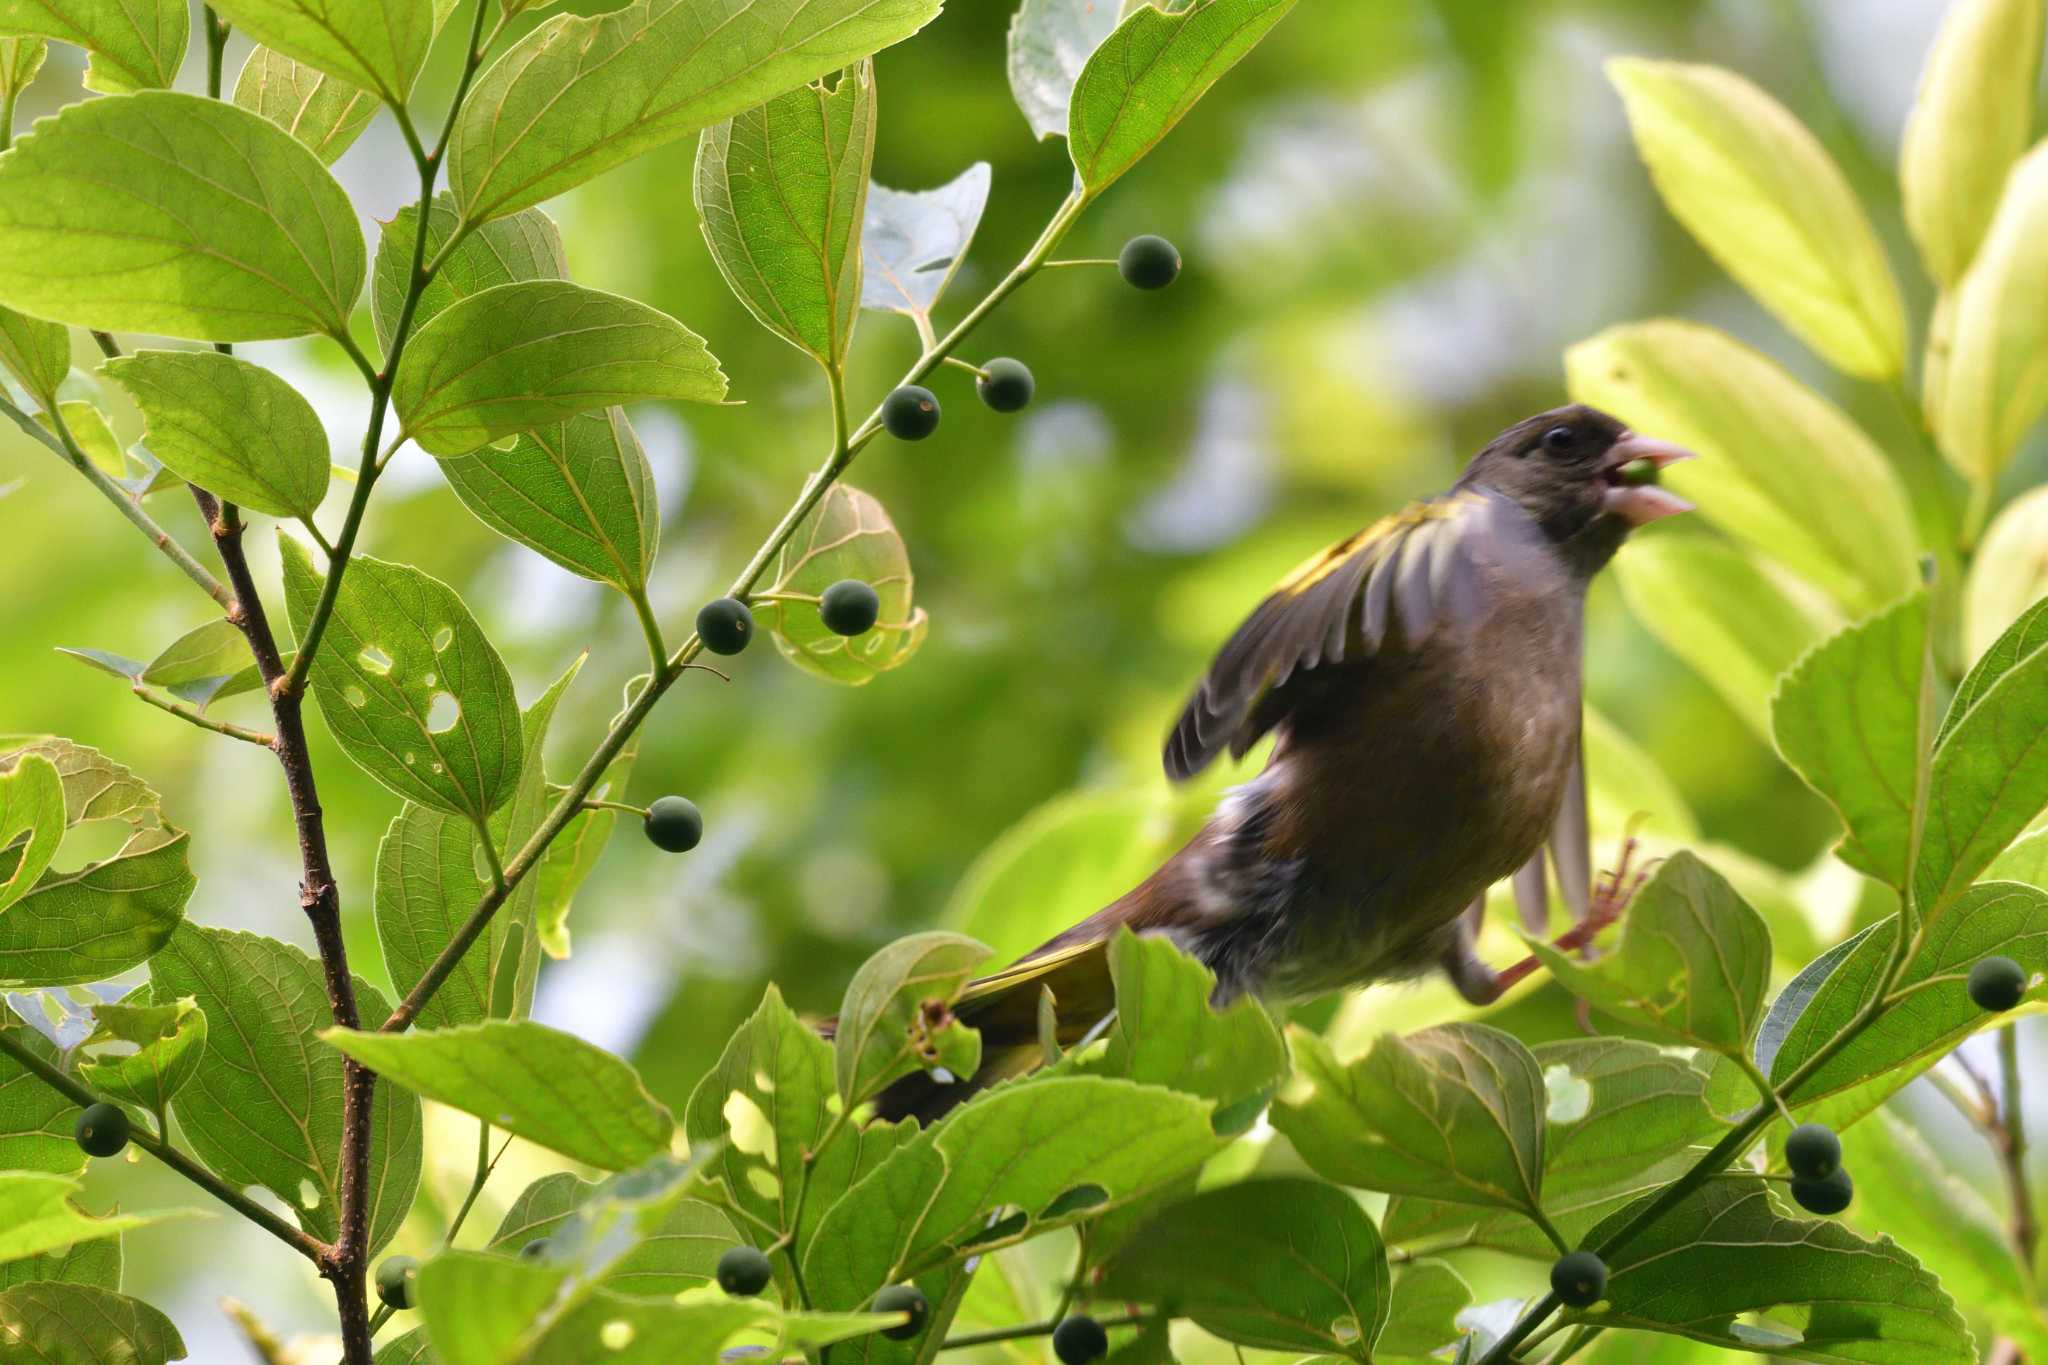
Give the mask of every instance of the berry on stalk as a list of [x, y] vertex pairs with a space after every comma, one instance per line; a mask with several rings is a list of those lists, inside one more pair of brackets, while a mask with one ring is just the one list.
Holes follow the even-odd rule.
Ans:
[[883, 426], [892, 436], [905, 441], [921, 440], [931, 435], [939, 424], [940, 410], [936, 397], [929, 389], [915, 385], [905, 385], [895, 389], [886, 396], [882, 405]]
[[1131, 238], [1122, 248], [1117, 259], [1118, 270], [1125, 282], [1139, 289], [1156, 290], [1172, 284], [1181, 270], [1182, 260], [1177, 248], [1165, 238], [1150, 233]]
[[644, 829], [649, 840], [663, 850], [677, 853], [689, 851], [700, 842], [703, 831], [703, 818], [695, 804], [684, 797], [671, 795], [659, 798], [649, 806], [644, 822]]
[[754, 634], [754, 620], [746, 604], [732, 597], [722, 597], [705, 604], [696, 617], [696, 630], [706, 649], [721, 656], [737, 655], [745, 649]]
[[880, 608], [879, 596], [871, 584], [855, 579], [845, 579], [830, 585], [821, 596], [819, 608], [821, 618], [828, 629], [841, 636], [857, 636], [872, 628], [878, 619]]

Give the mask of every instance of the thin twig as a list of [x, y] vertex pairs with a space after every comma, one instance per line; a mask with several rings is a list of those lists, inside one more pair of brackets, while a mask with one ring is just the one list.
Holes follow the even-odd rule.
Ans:
[[2024, 1274], [2031, 1282], [2039, 1236], [2039, 1228], [2026, 1167], [2027, 1145], [2016, 1024], [2009, 1023], [2000, 1030], [1998, 1039], [2003, 1094], [1995, 1146], [2006, 1181], [2010, 1207], [2010, 1233]]
[[[963, 1335], [946, 1339], [937, 1349], [943, 1351], [1012, 1340], [1049, 1335], [1059, 1326], [1059, 1318]], [[1120, 1316], [1099, 1320], [1105, 1329], [1140, 1326], [1163, 1316], [1157, 1313], [1134, 1311]]]
[[197, 727], [268, 749], [274, 749], [276, 744], [275, 735], [208, 717], [190, 705], [157, 695], [147, 688], [138, 685], [132, 688], [133, 694], [146, 703], [177, 717]]

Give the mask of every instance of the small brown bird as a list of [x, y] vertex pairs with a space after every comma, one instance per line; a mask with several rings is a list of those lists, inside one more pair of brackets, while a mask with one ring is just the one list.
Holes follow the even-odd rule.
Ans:
[[[1222, 646], [1165, 742], [1167, 776], [1186, 781], [1226, 751], [1238, 759], [1270, 732], [1276, 742], [1261, 774], [1226, 793], [1204, 828], [1142, 883], [1005, 970], [970, 985], [956, 1012], [983, 1034], [983, 1069], [967, 1084], [914, 1074], [884, 1092], [881, 1112], [932, 1117], [984, 1086], [1037, 1063], [1041, 988], [1053, 995], [1062, 1043], [1075, 1042], [1114, 1007], [1100, 946], [1120, 927], [1167, 935], [1215, 971], [1217, 1004], [1244, 994], [1291, 1000], [1442, 968], [1469, 1001], [1487, 1003], [1530, 968], [1526, 962], [1498, 975], [1478, 959], [1473, 946], [1487, 887], [1512, 873], [1522, 916], [1537, 930], [1546, 922], [1546, 841], [1564, 900], [1586, 921], [1590, 862], [1580, 731], [1583, 602], [1589, 584], [1634, 527], [1690, 508], [1655, 483], [1656, 470], [1689, 452], [1634, 434], [1608, 414], [1576, 404], [1538, 414], [1510, 427], [1481, 449], [1448, 492], [1411, 505], [1321, 552], [1281, 582]], [[1567, 945], [1580, 946], [1595, 926], [1582, 923]]]

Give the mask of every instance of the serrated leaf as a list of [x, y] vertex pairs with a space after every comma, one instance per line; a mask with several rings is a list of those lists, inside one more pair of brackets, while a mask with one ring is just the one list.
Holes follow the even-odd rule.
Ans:
[[1509, 1035], [1479, 1024], [1450, 1024], [1403, 1037], [1382, 1036], [1364, 1058], [1342, 1066], [1322, 1040], [1295, 1026], [1288, 1035], [1297, 1069], [1313, 1083], [1313, 1091], [1298, 1102], [1276, 1102], [1270, 1118], [1315, 1172], [1337, 1182], [1393, 1193], [1526, 1210], [1539, 1207], [1544, 1159], [1545, 1099], [1541, 1072], [1529, 1051]]
[[536, 204], [644, 152], [700, 130], [909, 37], [937, 14], [941, 0], [638, 0], [595, 18], [555, 16], [528, 33], [478, 78], [453, 131], [448, 178], [467, 222], [478, 223]]
[[[193, 999], [185, 998], [162, 1006], [124, 1003], [100, 1004], [91, 1008], [96, 1026], [83, 1045], [89, 1051], [79, 1064], [79, 1077], [96, 1090], [161, 1115], [177, 1092], [191, 1079], [203, 1059], [207, 1028], [206, 1016]], [[130, 1044], [135, 1050], [120, 1054], [90, 1054], [90, 1049], [103, 1044]]]
[[236, 28], [274, 49], [372, 92], [388, 104], [403, 105], [424, 62], [444, 8], [430, 0], [349, 0], [344, 5], [325, 0], [223, 0], [214, 8]]
[[176, 474], [232, 502], [278, 517], [310, 517], [326, 494], [331, 460], [327, 435], [310, 403], [275, 373], [234, 356], [212, 351], [143, 350], [107, 361], [100, 369], [133, 397], [145, 420], [144, 438], [153, 454]]
[[1665, 1039], [1730, 1054], [1744, 1053], [1764, 1014], [1772, 960], [1770, 933], [1762, 919], [1719, 874], [1688, 851], [1680, 850], [1666, 859], [1631, 903], [1616, 952], [1589, 966], [1525, 934], [1533, 952], [1564, 988], [1601, 1009]]
[[1294, 0], [1196, 0], [1171, 13], [1147, 5], [1132, 10], [1086, 61], [1073, 85], [1068, 108], [1068, 144], [1081, 187], [1091, 199], [1135, 165], [1188, 113], [1203, 94], [1293, 8]]
[[1093, 1288], [1105, 1296], [1168, 1306], [1224, 1341], [1267, 1350], [1321, 1352], [1369, 1363], [1389, 1310], [1389, 1269], [1379, 1233], [1351, 1196], [1333, 1186], [1305, 1178], [1253, 1179], [1211, 1190], [1171, 1206], [1153, 1218], [1102, 1267]]
[[48, 871], [0, 917], [0, 985], [54, 986], [80, 984], [113, 977], [150, 959], [178, 927], [196, 882], [188, 864], [189, 835], [168, 826], [135, 830], [115, 855], [71, 872]]
[[927, 317], [953, 278], [969, 249], [988, 197], [992, 173], [987, 162], [976, 162], [948, 183], [926, 191], [899, 191], [872, 183], [867, 196], [860, 240], [863, 264], [860, 304], [864, 308]]
[[328, 1029], [320, 1037], [393, 1083], [480, 1117], [493, 1126], [602, 1169], [621, 1170], [666, 1152], [675, 1125], [671, 1114], [648, 1094], [637, 1074], [626, 1062], [576, 1037], [530, 1021], [491, 1020], [477, 1025], [394, 1034]]
[[430, 454], [463, 456], [503, 437], [545, 426], [596, 408], [660, 397], [714, 403], [725, 397], [726, 378], [699, 336], [669, 316], [637, 301], [561, 281], [533, 280], [497, 286], [452, 304], [415, 332], [395, 384], [393, 400], [408, 436]]
[[[498, 285], [533, 280], [567, 280], [570, 276], [558, 227], [540, 209], [528, 209], [474, 229], [449, 255], [416, 302], [413, 325], [416, 329], [457, 301]], [[380, 346], [388, 347], [411, 284], [412, 258], [417, 237], [419, 207], [416, 203], [405, 206], [381, 231], [372, 274], [372, 314]], [[461, 223], [452, 197], [444, 193], [433, 198], [422, 255], [425, 260], [435, 260]]]
[[0, 772], [9, 771], [28, 755], [40, 755], [56, 766], [63, 787], [67, 823], [73, 826], [93, 820], [123, 820], [138, 829], [155, 827], [160, 821], [160, 802], [157, 793], [130, 770], [96, 750], [62, 738], [46, 736], [0, 736]]
[[73, 1244], [69, 1247], [0, 1264], [0, 1290], [39, 1281], [71, 1284], [116, 1291], [120, 1288], [122, 1263], [122, 1239], [118, 1235]]
[[1639, 151], [1666, 206], [1716, 260], [1797, 336], [1836, 368], [1859, 378], [1882, 379], [1902, 373], [1906, 326], [1897, 287], [1874, 232], [1839, 169], [1809, 131], [1773, 98], [1738, 74], [1716, 67], [1622, 57], [1608, 63], [1608, 75], [1620, 92]]
[[875, 132], [875, 96], [872, 63], [864, 60], [841, 72], [829, 90], [822, 81], [800, 86], [702, 132], [695, 165], [694, 196], [710, 255], [736, 296], [763, 325], [836, 372], [843, 363], [862, 297], [860, 238]]
[[184, 0], [0, 0], [0, 36], [41, 36], [84, 47], [91, 55], [84, 82], [87, 89], [106, 94], [171, 87], [184, 57], [189, 38], [190, 14]]
[[[726, 1249], [744, 1240], [725, 1211], [701, 1199], [685, 1198], [668, 1203], [649, 1233], [604, 1265], [600, 1282], [612, 1291], [640, 1296], [669, 1296], [713, 1282], [717, 1260]], [[491, 1239], [489, 1249], [516, 1255], [535, 1239], [552, 1239], [592, 1198], [604, 1198], [605, 1185], [559, 1171], [535, 1181], [514, 1200]]]
[[1119, 21], [1119, 6], [1112, 0], [1023, 0], [1014, 14], [1008, 34], [1007, 67], [1012, 97], [1039, 140], [1067, 134], [1070, 102], [1076, 81], [1091, 54], [1106, 40]]
[[67, 828], [63, 785], [54, 763], [41, 754], [23, 754], [0, 779], [0, 858], [0, 912], [21, 899], [50, 865]]
[[0, 302], [34, 316], [110, 331], [135, 331], [196, 340], [240, 341], [344, 333], [364, 276], [364, 244], [347, 196], [313, 154], [272, 123], [232, 105], [180, 93], [153, 92], [70, 105], [19, 140], [0, 167]]
[[233, 102], [275, 123], [311, 150], [323, 164], [332, 165], [366, 129], [380, 106], [372, 93], [260, 43], [246, 58], [232, 93]]
[[186, 1358], [186, 1348], [174, 1325], [162, 1312], [143, 1302], [105, 1289], [75, 1284], [36, 1282], [0, 1289], [0, 1339], [26, 1353], [21, 1358], [49, 1365], [159, 1365]]
[[873, 1096], [894, 1079], [937, 1063], [929, 1054], [931, 1033], [946, 1021], [975, 968], [989, 957], [989, 949], [978, 941], [948, 932], [925, 932], [898, 939], [869, 958], [848, 984], [835, 1028], [835, 1079], [841, 1100], [849, 1109]]
[[0, 308], [0, 368], [12, 375], [46, 413], [58, 406], [58, 390], [71, 370], [71, 350], [68, 330], [60, 324], [29, 317], [9, 309]]
[[[1845, 413], [1765, 356], [1712, 327], [1660, 318], [1610, 328], [1566, 351], [1567, 384], [1573, 398], [1614, 414], [1635, 428], [1678, 443], [1703, 457], [1668, 469], [1661, 480], [1723, 530], [1821, 589], [1852, 614], [1887, 604], [1918, 585], [1915, 569], [1919, 542], [1908, 497], [1885, 454]], [[1825, 500], [1830, 516], [1816, 519], [1810, 509]]]
[[[414, 568], [358, 555], [348, 565], [325, 636], [311, 670], [312, 689], [329, 728], [350, 758], [398, 795], [480, 824], [513, 795], [521, 770], [520, 712], [506, 666], [454, 590]], [[286, 595], [294, 631], [304, 632], [323, 589], [307, 551], [295, 541], [281, 536]]]
[[[925, 612], [913, 603], [914, 579], [905, 547], [885, 509], [874, 497], [843, 483], [837, 483], [779, 551], [771, 584], [750, 599], [758, 619], [770, 633], [783, 657], [812, 675], [851, 686], [860, 686], [907, 661], [921, 645], [929, 625]], [[844, 637], [831, 632], [821, 620], [818, 604], [826, 587], [848, 577], [869, 583], [881, 598], [877, 624], [859, 637]]]
[[[333, 1023], [320, 964], [296, 947], [256, 935], [186, 924], [150, 963], [152, 993], [158, 999], [192, 998], [209, 1019], [208, 1037], [198, 1069], [174, 1101], [177, 1121], [195, 1155], [236, 1186], [261, 1185], [282, 1199], [307, 1233], [327, 1241], [337, 1236], [341, 1171], [343, 1062], [315, 1036]], [[371, 1253], [391, 1241], [412, 1204], [419, 1181], [422, 1157], [421, 1107], [415, 1097], [395, 1085], [378, 1085], [373, 1099], [366, 1208]], [[390, 1008], [381, 993], [359, 978], [354, 984], [360, 1013], [381, 1020]]]
[[81, 1212], [71, 1201], [81, 1190], [81, 1182], [74, 1177], [43, 1172], [0, 1170], [0, 1262], [12, 1261], [95, 1239], [116, 1236], [124, 1231], [172, 1218], [197, 1214], [197, 1210], [171, 1210], [92, 1217]]
[[2048, 566], [2039, 549], [2048, 539], [2048, 487], [2036, 487], [2014, 498], [1992, 519], [1971, 560], [1962, 599], [1962, 644], [1966, 657], [1975, 658], [1985, 653], [2025, 610], [2048, 595]]

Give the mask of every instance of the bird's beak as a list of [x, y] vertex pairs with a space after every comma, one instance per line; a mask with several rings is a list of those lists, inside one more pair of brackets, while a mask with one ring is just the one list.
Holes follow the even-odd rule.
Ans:
[[1647, 462], [1654, 474], [1669, 464], [1694, 457], [1690, 450], [1630, 432], [1615, 443], [1601, 472], [1607, 487], [1603, 497], [1605, 511], [1621, 517], [1632, 529], [1658, 519], [1694, 510], [1692, 504], [1650, 481], [1631, 482], [1625, 472], [1638, 462]]

